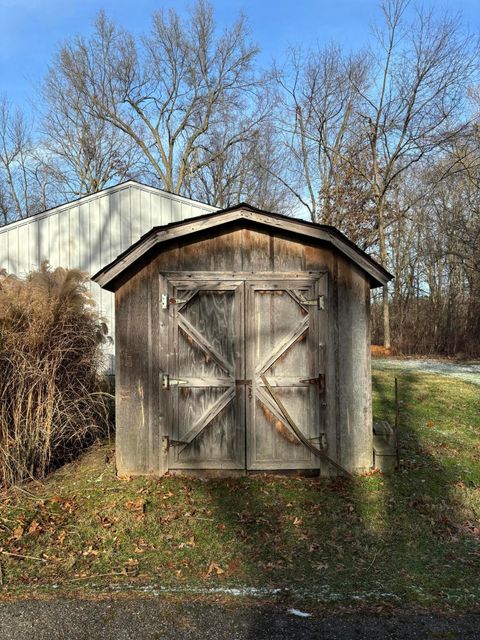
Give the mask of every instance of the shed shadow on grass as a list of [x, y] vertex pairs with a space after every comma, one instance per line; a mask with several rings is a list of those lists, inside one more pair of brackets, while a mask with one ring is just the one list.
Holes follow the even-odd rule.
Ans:
[[[469, 581], [475, 581], [472, 536], [459, 526], [465, 517], [453, 487], [461, 480], [456, 466], [444, 464], [418, 437], [419, 424], [423, 419], [422, 403], [428, 405], [429, 386], [414, 372], [400, 378], [400, 395], [402, 414], [400, 437], [402, 469], [392, 476], [377, 474], [353, 478], [309, 479], [300, 477], [252, 476], [236, 479], [206, 482], [206, 489], [216, 507], [217, 527], [230, 559], [218, 581], [219, 585], [240, 582], [259, 588], [284, 590], [287, 602], [307, 611], [309, 605], [353, 604], [397, 606], [440, 604], [443, 598], [455, 605], [455, 598]], [[390, 380], [374, 376], [374, 394], [376, 398], [376, 419], [393, 420], [394, 412], [393, 374]], [[262, 625], [262, 610], [252, 614], [250, 638], [257, 638]], [[457, 561], [457, 555], [463, 559], [460, 566]]]

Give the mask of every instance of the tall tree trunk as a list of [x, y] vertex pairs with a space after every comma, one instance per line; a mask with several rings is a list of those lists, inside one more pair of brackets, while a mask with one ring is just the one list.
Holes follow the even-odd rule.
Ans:
[[[382, 195], [378, 202], [378, 221], [379, 239], [380, 261], [383, 267], [387, 268], [387, 253], [385, 233], [384, 212], [384, 200]], [[391, 344], [390, 331], [390, 315], [389, 298], [388, 283], [383, 286], [382, 308], [383, 314], [383, 333], [384, 335], [383, 344], [385, 348], [390, 348]]]

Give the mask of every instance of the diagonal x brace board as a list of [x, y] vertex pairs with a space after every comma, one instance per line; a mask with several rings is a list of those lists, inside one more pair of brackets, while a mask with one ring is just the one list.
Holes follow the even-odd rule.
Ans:
[[236, 388], [233, 386], [226, 390], [200, 418], [184, 436], [182, 436], [182, 440], [185, 444], [178, 449], [179, 453], [194, 440], [205, 427], [235, 398], [236, 392]]
[[[271, 412], [273, 416], [288, 428], [292, 431], [288, 422], [273, 399], [267, 394], [261, 386], [256, 386], [256, 392], [257, 400], [263, 404], [265, 408]], [[299, 442], [294, 443], [299, 445]]]
[[183, 302], [182, 302], [178, 304], [177, 302], [177, 311], [182, 311], [185, 307], [197, 294], [199, 290], [196, 288], [197, 289], [192, 289], [187, 292], [183, 295], [182, 294]]
[[305, 298], [301, 297], [296, 291], [290, 289], [286, 289], [286, 293], [291, 297], [293, 301], [297, 303], [304, 311], [308, 313], [309, 309], [307, 305], [305, 305]]
[[228, 374], [232, 377], [234, 377], [231, 363], [227, 362], [223, 356], [218, 352], [202, 334], [181, 315], [179, 314], [177, 318], [179, 328], [188, 336], [213, 360]]
[[309, 325], [309, 316], [305, 316], [290, 333], [279, 342], [261, 363], [256, 366], [255, 374], [259, 376], [269, 369], [308, 329]]
[[284, 416], [293, 432], [304, 445], [317, 456], [324, 460], [348, 477], [351, 478], [352, 474], [338, 463], [331, 458], [307, 439], [303, 433], [293, 420], [283, 403], [274, 391], [272, 387], [264, 375], [261, 375], [260, 377], [266, 388]]

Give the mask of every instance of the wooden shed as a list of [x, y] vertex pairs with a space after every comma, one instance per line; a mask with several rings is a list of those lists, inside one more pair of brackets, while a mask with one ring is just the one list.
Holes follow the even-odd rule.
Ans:
[[372, 466], [372, 432], [369, 315], [371, 288], [381, 286], [392, 278], [388, 272], [333, 227], [304, 222], [242, 205], [153, 229], [92, 278], [102, 287], [115, 293], [117, 471], [121, 474], [162, 474], [166, 472], [234, 474], [253, 471], [306, 470], [331, 476], [341, 467], [351, 472], [364, 470]]

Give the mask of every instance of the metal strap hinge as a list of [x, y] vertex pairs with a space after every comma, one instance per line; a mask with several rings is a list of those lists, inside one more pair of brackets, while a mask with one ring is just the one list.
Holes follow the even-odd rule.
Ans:
[[163, 374], [162, 377], [162, 388], [167, 389], [169, 389], [171, 386], [176, 385], [187, 384], [188, 382], [187, 380], [183, 380], [174, 378], [171, 378], [169, 374]]
[[161, 297], [161, 308], [164, 309], [168, 309], [170, 305], [179, 304], [184, 304], [188, 301], [187, 300], [170, 297], [166, 294], [162, 294]]
[[315, 306], [320, 310], [324, 310], [325, 308], [325, 299], [324, 295], [321, 295], [316, 298], [312, 300], [302, 300], [302, 304], [308, 306]]
[[163, 439], [163, 448], [166, 453], [168, 451], [170, 447], [175, 447], [180, 446], [187, 445], [190, 443], [189, 442], [172, 439], [168, 436], [164, 436]]
[[319, 385], [320, 390], [324, 390], [325, 386], [325, 375], [323, 374], [319, 374], [318, 377], [314, 378], [308, 378], [299, 380], [299, 383], [315, 385], [313, 384]]

